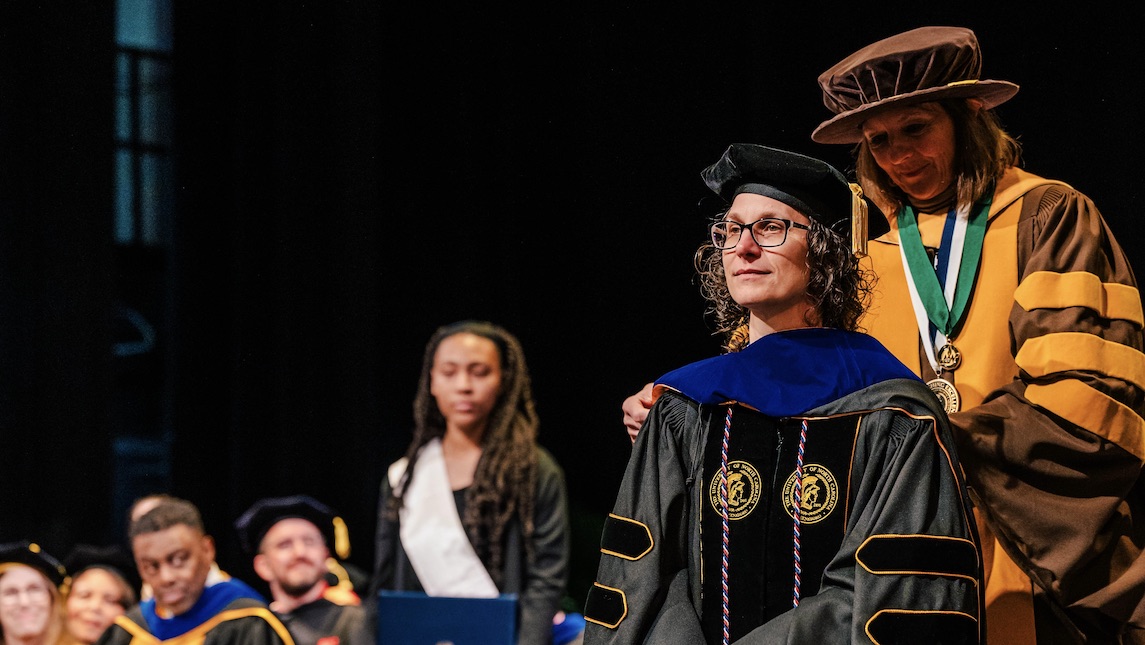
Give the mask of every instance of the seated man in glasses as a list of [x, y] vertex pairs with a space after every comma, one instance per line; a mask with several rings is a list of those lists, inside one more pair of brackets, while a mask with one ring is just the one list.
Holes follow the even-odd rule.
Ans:
[[821, 643], [874, 642], [978, 643], [982, 639], [982, 572], [978, 539], [946, 415], [931, 390], [872, 337], [854, 331], [870, 289], [857, 261], [865, 240], [865, 203], [840, 172], [820, 160], [762, 146], [735, 144], [701, 174], [707, 186], [729, 204], [696, 255], [701, 287], [718, 330], [725, 334], [728, 353], [671, 371], [656, 381], [653, 406], [636, 442], [613, 509], [603, 528], [598, 576], [587, 597], [585, 643]]

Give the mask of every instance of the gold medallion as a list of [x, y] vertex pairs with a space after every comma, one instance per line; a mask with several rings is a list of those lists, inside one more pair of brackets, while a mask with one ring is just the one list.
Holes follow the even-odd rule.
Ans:
[[960, 407], [960, 397], [954, 385], [948, 381], [940, 378], [936, 378], [927, 383], [928, 387], [933, 391], [940, 401], [946, 413], [949, 414], [959, 411]]
[[960, 365], [962, 360], [961, 352], [952, 343], [948, 342], [940, 348], [937, 353], [937, 361], [940, 367], [944, 370], [952, 371], [957, 369]]

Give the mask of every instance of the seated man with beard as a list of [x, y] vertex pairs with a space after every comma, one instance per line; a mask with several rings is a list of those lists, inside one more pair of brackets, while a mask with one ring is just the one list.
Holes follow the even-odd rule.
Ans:
[[348, 579], [340, 581], [330, 571], [340, 569], [331, 555], [331, 546], [344, 558], [348, 549], [345, 526], [330, 508], [307, 495], [264, 499], [257, 502], [235, 522], [243, 548], [253, 556], [253, 569], [269, 586], [272, 597], [270, 608], [288, 628], [298, 645], [373, 645], [372, 632], [367, 626], [365, 610]]

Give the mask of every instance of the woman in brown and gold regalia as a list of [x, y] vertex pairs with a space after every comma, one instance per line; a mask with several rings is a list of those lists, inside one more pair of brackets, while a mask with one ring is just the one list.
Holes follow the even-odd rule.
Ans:
[[1145, 457], [1145, 356], [1142, 352], [1142, 305], [1134, 274], [1120, 245], [1093, 201], [1074, 187], [1020, 169], [1020, 146], [1002, 127], [994, 108], [1014, 96], [1019, 86], [1006, 81], [981, 79], [982, 56], [974, 32], [958, 27], [921, 27], [875, 42], [840, 61], [819, 77], [825, 104], [835, 114], [811, 135], [820, 143], [854, 145], [858, 182], [888, 218], [890, 232], [870, 242], [870, 266], [880, 279], [875, 299], [861, 325], [931, 384], [946, 403], [982, 528], [990, 642], [1008, 644], [1145, 643], [1145, 489], [1140, 478]]

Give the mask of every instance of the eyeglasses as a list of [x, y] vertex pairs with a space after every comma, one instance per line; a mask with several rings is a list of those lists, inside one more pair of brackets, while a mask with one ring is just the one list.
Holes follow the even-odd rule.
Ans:
[[786, 239], [788, 231], [792, 227], [807, 230], [811, 230], [809, 226], [785, 219], [775, 218], [762, 218], [749, 224], [745, 224], [728, 220], [723, 220], [713, 223], [710, 228], [712, 242], [716, 248], [726, 250], [734, 247], [739, 243], [744, 229], [748, 229], [753, 240], [759, 247], [773, 247], [782, 245]]
[[48, 589], [40, 585], [33, 584], [23, 589], [18, 589], [14, 587], [6, 588], [0, 593], [0, 604], [9, 605], [13, 605], [18, 604], [22, 595], [26, 597], [32, 602], [37, 602], [50, 595]]

